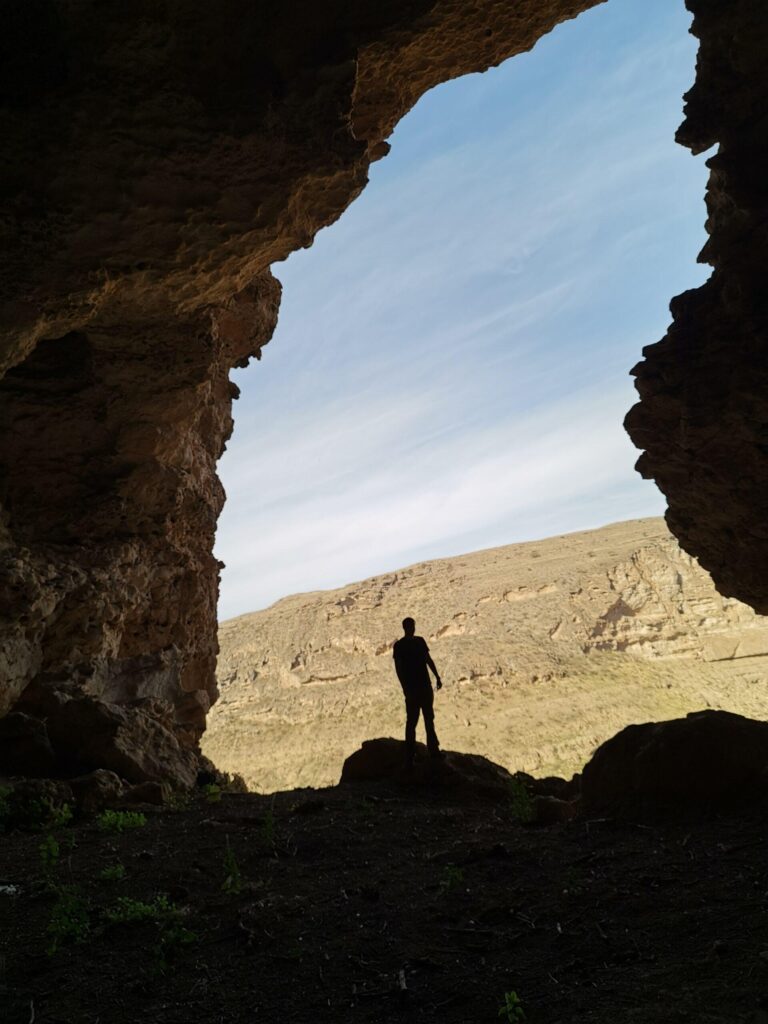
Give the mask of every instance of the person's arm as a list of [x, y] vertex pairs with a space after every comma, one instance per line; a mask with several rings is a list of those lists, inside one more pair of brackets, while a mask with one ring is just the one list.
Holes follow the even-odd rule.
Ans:
[[404, 680], [401, 667], [401, 663], [398, 658], [398, 654], [396, 648], [393, 652], [394, 665], [397, 676], [399, 681], [400, 681], [401, 687], [405, 688]]
[[442, 689], [442, 683], [437, 669], [427, 649], [426, 662], [428, 666], [434, 674], [436, 682], [436, 689]]

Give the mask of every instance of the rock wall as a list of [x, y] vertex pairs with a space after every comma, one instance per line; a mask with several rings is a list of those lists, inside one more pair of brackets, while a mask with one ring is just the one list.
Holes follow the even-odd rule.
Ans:
[[338, 217], [366, 184], [369, 162], [385, 155], [390, 129], [427, 88], [452, 77], [499, 63], [599, 0], [384, 0], [380, 3], [244, 0], [135, 0], [12, 0], [4, 5], [0, 57], [0, 109], [4, 193], [9, 198], [0, 227], [0, 561], [0, 715], [17, 710], [12, 732], [44, 743], [32, 719], [47, 718], [55, 756], [71, 770], [108, 763], [104, 744], [68, 742], [59, 720], [141, 742], [163, 729], [169, 748], [195, 748], [215, 691], [217, 566], [212, 554], [215, 524], [224, 496], [214, 469], [232, 426], [230, 368], [247, 362], [272, 336], [280, 292], [269, 268]]
[[768, 82], [765, 67], [768, 48], [768, 7], [759, 0], [687, 0], [695, 15], [692, 31], [701, 40], [695, 85], [686, 96], [685, 118], [677, 139], [698, 154], [717, 144], [717, 153], [708, 160], [707, 229], [710, 237], [699, 258], [715, 269], [703, 287], [686, 292], [672, 301], [673, 322], [663, 340], [644, 349], [644, 359], [633, 370], [641, 400], [629, 413], [625, 424], [636, 445], [645, 450], [638, 463], [640, 473], [655, 480], [668, 500], [667, 523], [683, 545], [711, 574], [722, 593], [739, 598], [762, 613], [768, 612], [768, 290], [764, 282], [768, 247]]

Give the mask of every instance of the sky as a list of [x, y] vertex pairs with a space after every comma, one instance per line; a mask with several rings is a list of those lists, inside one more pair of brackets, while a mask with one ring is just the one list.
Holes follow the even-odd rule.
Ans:
[[235, 431], [219, 468], [228, 497], [217, 535], [217, 556], [224, 561], [219, 609], [220, 619], [259, 609], [290, 593], [331, 588], [428, 559], [554, 535], [664, 512], [663, 496], [633, 470], [637, 453], [621, 425], [636, 397], [628, 371], [668, 326], [670, 298], [705, 281], [710, 269], [695, 262], [704, 241], [705, 162], [673, 142], [682, 115], [682, 95], [693, 82], [696, 48], [682, 0], [612, 0], [564, 25], [501, 67], [446, 83], [427, 93], [393, 131], [391, 154], [371, 167], [369, 185], [337, 223], [319, 233], [313, 245], [272, 268], [284, 286], [279, 325], [260, 362], [232, 375], [243, 393], [235, 406]]

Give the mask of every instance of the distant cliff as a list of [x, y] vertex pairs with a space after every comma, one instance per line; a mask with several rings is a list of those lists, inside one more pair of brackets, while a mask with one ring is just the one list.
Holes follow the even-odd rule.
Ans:
[[768, 621], [735, 600], [721, 597], [704, 571], [678, 547], [661, 519], [644, 519], [531, 543], [518, 544], [415, 565], [336, 590], [289, 597], [266, 609], [221, 624], [218, 680], [222, 695], [211, 714], [203, 748], [222, 768], [242, 772], [254, 787], [265, 790], [336, 782], [342, 761], [364, 738], [401, 731], [401, 696], [392, 668], [391, 649], [405, 614], [417, 619], [417, 632], [426, 637], [446, 685], [437, 698], [438, 731], [447, 746], [485, 754], [506, 766], [538, 773], [578, 770], [596, 745], [629, 722], [676, 715], [707, 706], [724, 707], [758, 717], [768, 714]]

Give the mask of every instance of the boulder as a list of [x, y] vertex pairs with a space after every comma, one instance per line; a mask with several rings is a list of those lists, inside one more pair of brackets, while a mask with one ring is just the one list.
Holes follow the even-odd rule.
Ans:
[[69, 781], [78, 809], [86, 813], [94, 813], [106, 807], [113, 807], [118, 805], [125, 790], [124, 782], [114, 772], [104, 769], [98, 769], [90, 773], [73, 779]]
[[153, 717], [147, 708], [118, 706], [92, 698], [58, 693], [50, 695], [58, 703], [54, 713], [49, 720], [49, 732], [53, 749], [63, 765], [72, 770], [91, 770], [105, 768], [131, 783], [157, 782], [166, 783], [174, 788], [191, 788], [195, 783], [197, 772], [197, 757], [194, 751], [182, 748], [177, 739], [164, 723]]
[[362, 746], [344, 761], [339, 785], [362, 783], [406, 783], [414, 785], [425, 784], [450, 792], [455, 796], [484, 798], [502, 801], [509, 800], [514, 790], [514, 779], [507, 770], [479, 755], [445, 751], [440, 759], [431, 759], [424, 745], [417, 742], [415, 764], [410, 772], [405, 769], [405, 745], [403, 741], [390, 738], [379, 738], [362, 742]]
[[707, 710], [693, 713], [682, 719], [628, 726], [599, 747], [584, 769], [581, 785], [583, 810], [588, 813], [632, 807], [731, 805], [734, 801], [756, 800], [768, 795], [768, 724], [724, 711]]
[[0, 719], [0, 773], [41, 778], [54, 774], [56, 758], [48, 736], [45, 724], [33, 716], [19, 712], [13, 712]]

